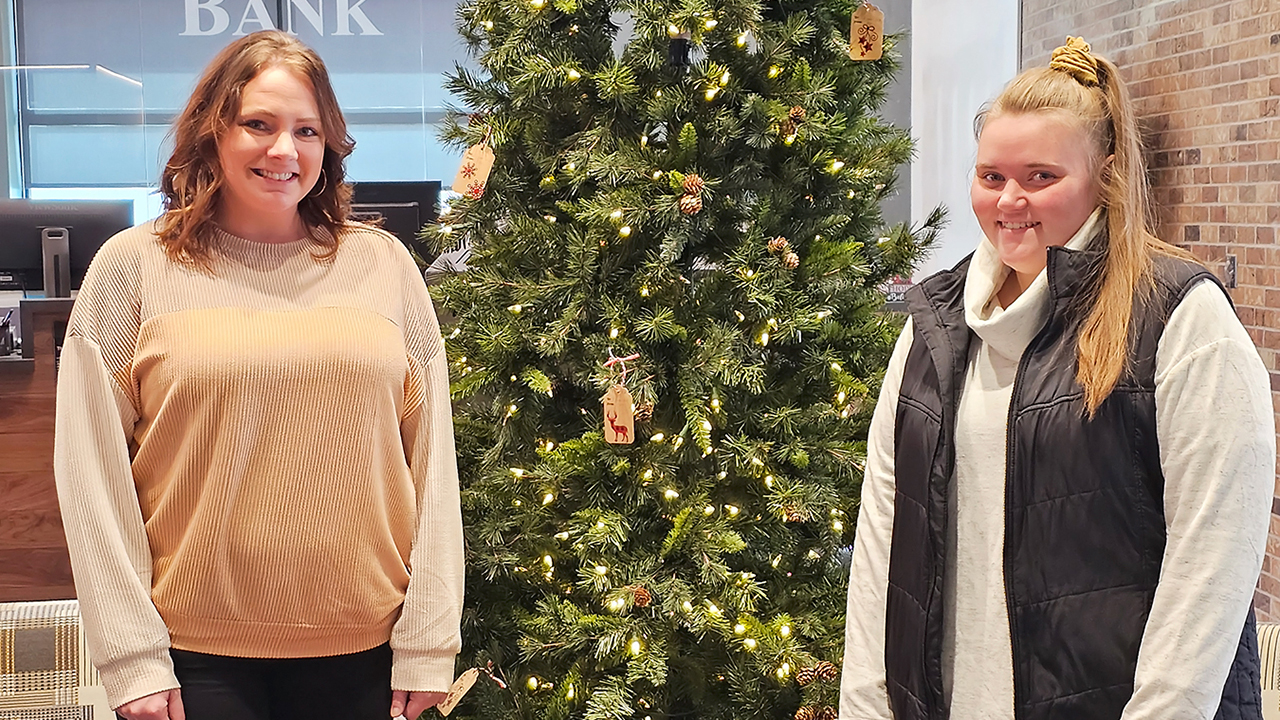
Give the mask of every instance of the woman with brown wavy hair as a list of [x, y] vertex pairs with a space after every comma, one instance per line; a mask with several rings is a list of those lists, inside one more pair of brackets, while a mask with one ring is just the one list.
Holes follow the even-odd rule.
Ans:
[[871, 427], [851, 574], [840, 718], [911, 718], [1261, 718], [1252, 600], [1267, 537], [1275, 468], [1275, 432], [1268, 373], [1218, 281], [1188, 254], [1159, 240], [1152, 231], [1146, 176], [1133, 106], [1115, 65], [1071, 37], [1048, 65], [1019, 74], [977, 119], [978, 147], [970, 201], [985, 236], [974, 253], [955, 268], [926, 279], [908, 294], [909, 317], [888, 368]]
[[129, 720], [185, 720], [414, 717], [441, 700], [452, 679], [459, 638], [463, 574], [461, 524], [445, 354], [424, 281], [407, 250], [386, 232], [347, 221], [350, 193], [342, 167], [353, 146], [325, 68], [318, 55], [285, 32], [265, 31], [240, 38], [214, 57], [174, 126], [174, 151], [162, 174], [163, 216], [112, 237], [95, 258], [75, 303], [61, 359], [57, 405], [55, 474], [90, 651], [116, 712]]

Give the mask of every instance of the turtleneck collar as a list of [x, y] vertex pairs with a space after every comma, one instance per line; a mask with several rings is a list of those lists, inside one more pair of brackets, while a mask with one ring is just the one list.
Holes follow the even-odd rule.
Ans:
[[[1046, 271], [1042, 270], [1017, 299], [1006, 308], [1001, 308], [997, 298], [997, 293], [1011, 270], [1000, 261], [997, 251], [990, 241], [984, 237], [974, 254], [965, 279], [964, 300], [966, 324], [994, 351], [1008, 358], [1018, 358], [1042, 327], [1049, 308], [1049, 291]], [[1105, 211], [1098, 207], [1065, 245], [1068, 250], [1084, 250], [1096, 235], [1105, 217]]]

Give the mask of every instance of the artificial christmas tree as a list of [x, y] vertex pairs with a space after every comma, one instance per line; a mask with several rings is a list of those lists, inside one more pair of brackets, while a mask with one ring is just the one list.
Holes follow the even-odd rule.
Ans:
[[[938, 212], [917, 230], [884, 227], [878, 206], [910, 152], [908, 136], [874, 117], [894, 68], [892, 59], [858, 63], [849, 58], [850, 2], [757, 2], [753, 0], [474, 0], [459, 8], [459, 25], [483, 72], [458, 69], [448, 85], [468, 111], [450, 114], [444, 139], [457, 145], [491, 147], [497, 160], [482, 190], [459, 199], [427, 234], [442, 251], [464, 238], [473, 247], [468, 271], [445, 281], [434, 294], [457, 319], [447, 330], [469, 557], [463, 662], [500, 671], [508, 687], [481, 680], [454, 715], [471, 718], [787, 718], [836, 704], [835, 667], [842, 649], [847, 557], [857, 510], [865, 429], [900, 320], [882, 314], [881, 284], [910, 271], [942, 221]], [[630, 398], [632, 414], [618, 413], [619, 397]], [[818, 667], [802, 688], [794, 674]]]

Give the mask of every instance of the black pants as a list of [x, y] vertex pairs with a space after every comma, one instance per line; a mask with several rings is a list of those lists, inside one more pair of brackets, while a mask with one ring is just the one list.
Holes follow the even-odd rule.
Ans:
[[391, 701], [391, 650], [387, 643], [360, 653], [328, 657], [271, 659], [236, 658], [171, 649], [187, 720], [388, 720]]

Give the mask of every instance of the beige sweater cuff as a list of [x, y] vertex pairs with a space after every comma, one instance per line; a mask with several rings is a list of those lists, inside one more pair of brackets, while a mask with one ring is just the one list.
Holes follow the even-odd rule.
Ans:
[[174, 672], [172, 662], [167, 648], [156, 648], [145, 653], [125, 658], [111, 663], [97, 666], [110, 703], [113, 709], [133, 700], [149, 695], [180, 687]]
[[392, 677], [391, 684], [393, 690], [401, 690], [413, 692], [447, 692], [454, 680], [455, 654], [443, 654], [428, 652], [417, 652], [402, 649], [393, 651]]

